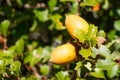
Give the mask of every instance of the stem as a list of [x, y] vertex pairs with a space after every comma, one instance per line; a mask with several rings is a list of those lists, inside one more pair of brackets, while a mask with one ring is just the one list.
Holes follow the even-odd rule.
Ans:
[[7, 39], [5, 37], [3, 40], [3, 50], [6, 50], [7, 48]]

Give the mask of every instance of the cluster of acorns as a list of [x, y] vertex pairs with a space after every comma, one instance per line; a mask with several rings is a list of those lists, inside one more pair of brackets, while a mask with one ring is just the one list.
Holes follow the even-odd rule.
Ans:
[[[68, 43], [61, 45], [55, 48], [52, 52], [50, 57], [50, 61], [56, 64], [64, 64], [69, 63], [73, 61], [77, 58], [75, 47], [75, 46], [68, 42]], [[86, 34], [88, 31], [88, 29], [89, 25], [86, 20], [85, 20], [81, 17], [77, 15], [67, 15], [65, 21], [65, 25], [68, 32], [73, 39], [75, 39], [74, 29], [75, 31], [76, 29], [79, 30], [79, 29], [85, 32]]]

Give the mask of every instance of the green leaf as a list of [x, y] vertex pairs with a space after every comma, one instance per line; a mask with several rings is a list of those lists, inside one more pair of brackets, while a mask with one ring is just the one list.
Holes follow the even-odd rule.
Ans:
[[35, 30], [37, 26], [37, 24], [38, 24], [36, 19], [34, 19], [33, 23], [30, 29], [31, 32]]
[[23, 5], [23, 4], [22, 0], [16, 0], [16, 1], [19, 5]]
[[87, 38], [89, 40], [93, 39], [91, 38], [96, 38], [97, 32], [98, 31], [97, 27], [92, 24], [90, 24], [88, 29]]
[[86, 40], [90, 41], [89, 42], [89, 45], [92, 46], [96, 46], [97, 42], [97, 34], [98, 30], [96, 26], [92, 24], [90, 24], [88, 30], [88, 32], [86, 36]]
[[117, 63], [116, 65], [115, 65], [111, 67], [107, 70], [107, 76], [110, 78], [114, 77], [118, 72], [119, 68]]
[[84, 42], [86, 38], [86, 36], [85, 31], [80, 30], [76, 30], [75, 29], [74, 34], [77, 39], [79, 39], [80, 42]]
[[111, 57], [110, 52], [110, 51], [106, 46], [102, 45], [101, 44], [100, 48], [96, 49], [98, 48], [93, 47], [92, 50], [92, 56], [94, 57], [99, 54], [100, 55], [105, 56], [103, 57], [110, 58]]
[[48, 10], [47, 9], [45, 10], [40, 10], [34, 9], [33, 11], [36, 17], [39, 21], [44, 22], [48, 20]]
[[16, 75], [17, 77], [19, 75], [20, 71], [21, 63], [18, 61], [14, 61], [16, 62], [11, 63], [10, 67], [11, 73], [12, 74]]
[[111, 30], [108, 34], [107, 36], [110, 40], [118, 38], [117, 37], [116, 33], [117, 31], [115, 29], [113, 30]]
[[67, 71], [61, 71], [56, 74], [57, 80], [70, 80], [69, 75]]
[[109, 8], [109, 1], [108, 0], [104, 0], [104, 5], [101, 7], [106, 10]]
[[19, 56], [24, 50], [24, 40], [22, 39], [20, 39], [16, 42], [15, 47], [15, 51]]
[[44, 63], [48, 61], [50, 57], [51, 52], [51, 48], [49, 46], [45, 46], [47, 47], [44, 47], [42, 53], [40, 57], [42, 63]]
[[81, 48], [81, 51], [80, 49], [79, 54], [81, 54], [84, 58], [88, 58], [91, 54], [91, 47], [87, 49]]
[[53, 14], [55, 15], [50, 15], [50, 19], [54, 22], [56, 22], [56, 20], [59, 20], [63, 17], [59, 14]]
[[120, 31], [120, 20], [116, 20], [115, 22], [114, 20], [114, 28], [118, 31]]
[[80, 77], [81, 69], [80, 67], [82, 66], [82, 62], [80, 61], [78, 62], [77, 63], [75, 69], [77, 72], [77, 77]]
[[44, 76], [48, 74], [49, 70], [49, 66], [47, 65], [41, 65], [40, 67], [40, 71]]
[[5, 20], [1, 22], [0, 27], [0, 31], [4, 37], [7, 37], [8, 33], [8, 28], [10, 24], [10, 21], [9, 20]]
[[111, 57], [114, 61], [115, 60], [120, 58], [120, 53], [118, 51], [114, 51], [111, 55]]
[[57, 0], [49, 0], [48, 3], [48, 7], [49, 5], [50, 12], [52, 12], [57, 3]]
[[97, 34], [97, 36], [106, 37], [106, 33], [102, 30], [100, 30]]
[[84, 65], [90, 72], [92, 70], [91, 66], [92, 68], [92, 64], [90, 62], [86, 62], [88, 63]]
[[60, 2], [66, 2], [67, 1], [74, 2], [76, 0], [60, 0]]
[[80, 6], [93, 6], [97, 4], [98, 2], [98, 0], [91, 0], [93, 1], [89, 0], [82, 0], [84, 1], [80, 3]]
[[72, 6], [71, 14], [72, 12], [72, 14], [76, 14], [78, 10], [78, 3], [79, 2], [75, 1]]
[[112, 60], [107, 58], [104, 60], [98, 60], [97, 64], [96, 62], [96, 67], [101, 69], [103, 70], [107, 70], [111, 69], [116, 63]]
[[28, 61], [31, 61], [29, 62], [31, 66], [33, 66], [41, 60], [41, 55], [43, 50], [44, 49], [40, 47], [37, 49], [35, 49], [31, 52], [32, 56], [30, 55], [28, 55], [28, 59], [27, 57]]
[[5, 72], [5, 68], [6, 64], [5, 66], [5, 60], [0, 60], [0, 75], [4, 73]]
[[96, 69], [95, 67], [94, 72], [90, 72], [91, 75], [97, 78], [104, 78], [105, 79], [104, 73], [101, 69], [97, 68]]

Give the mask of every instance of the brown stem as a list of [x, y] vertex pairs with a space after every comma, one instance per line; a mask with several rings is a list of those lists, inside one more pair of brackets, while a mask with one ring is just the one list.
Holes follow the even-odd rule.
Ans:
[[7, 48], [7, 39], [5, 37], [3, 40], [3, 50], [6, 50]]
[[21, 80], [20, 77], [19, 75], [17, 79], [20, 80]]

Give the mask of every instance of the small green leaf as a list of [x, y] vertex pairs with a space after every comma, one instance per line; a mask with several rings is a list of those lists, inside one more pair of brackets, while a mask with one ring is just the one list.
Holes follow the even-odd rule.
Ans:
[[91, 66], [92, 68], [92, 64], [90, 62], [86, 62], [88, 63], [84, 65], [90, 72], [92, 70]]
[[76, 14], [78, 10], [78, 3], [79, 2], [75, 1], [72, 6], [71, 14], [72, 12], [72, 14]]
[[118, 32], [114, 29], [115, 30], [111, 30], [108, 34], [107, 37], [111, 40], [118, 38], [117, 37], [116, 32]]
[[60, 2], [66, 2], [67, 1], [74, 2], [76, 0], [60, 0]]
[[18, 61], [14, 61], [16, 62], [11, 63], [10, 67], [11, 73], [12, 74], [16, 75], [17, 77], [19, 75], [20, 71], [21, 63]]
[[101, 7], [106, 10], [109, 8], [109, 1], [108, 0], [104, 0], [104, 5]]
[[8, 28], [10, 24], [10, 21], [9, 20], [5, 20], [1, 22], [0, 27], [0, 31], [4, 37], [7, 37], [8, 33]]
[[97, 27], [92, 24], [90, 24], [88, 29], [87, 38], [88, 40], [92, 40], [91, 39], [96, 37], [98, 29], [97, 28]]
[[42, 63], [43, 62], [44, 63], [49, 60], [51, 52], [51, 48], [49, 46], [45, 46], [47, 47], [44, 47], [42, 53], [40, 57]]
[[112, 60], [107, 58], [108, 59], [102, 60], [98, 60], [97, 64], [96, 62], [96, 67], [101, 69], [104, 70], [108, 70], [112, 68], [116, 63]]
[[111, 55], [111, 58], [114, 60], [118, 59], [119, 57], [120, 59], [120, 53], [118, 51], [114, 51]]
[[97, 34], [97, 36], [106, 37], [106, 33], [102, 30], [100, 30]]
[[114, 77], [118, 72], [119, 68], [117, 63], [116, 65], [110, 67], [107, 71], [107, 76], [110, 78]]
[[91, 47], [87, 49], [81, 48], [81, 51], [80, 49], [79, 54], [81, 54], [84, 58], [88, 58], [91, 54]]
[[114, 20], [114, 28], [118, 31], [120, 31], [120, 20], [116, 20], [115, 22]]
[[77, 72], [77, 77], [80, 77], [81, 70], [82, 62], [80, 61], [78, 62], [77, 63], [75, 69]]
[[21, 54], [24, 50], [24, 40], [22, 39], [20, 39], [16, 42], [15, 47], [15, 51], [17, 54]]
[[32, 57], [28, 59], [27, 57], [28, 60], [29, 61], [31, 62], [29, 62], [31, 66], [33, 66], [41, 60], [41, 59], [43, 48], [39, 47], [40, 48], [35, 49], [31, 52], [32, 56], [27, 55], [29, 56], [28, 57]]
[[6, 64], [5, 66], [5, 60], [0, 60], [0, 75], [4, 73], [5, 72], [5, 68]]
[[92, 56], [94, 57], [99, 54], [100, 55], [101, 55], [107, 58], [110, 58], [111, 54], [110, 56], [110, 51], [106, 46], [102, 45], [101, 45], [99, 49], [98, 49], [94, 47], [92, 49]]
[[98, 0], [91, 0], [93, 1], [89, 0], [82, 0], [84, 1], [80, 3], [80, 6], [93, 6], [98, 3]]
[[52, 12], [57, 3], [57, 0], [49, 0], [48, 3], [48, 7], [49, 5], [50, 12]]
[[85, 31], [80, 30], [76, 30], [75, 29], [74, 34], [77, 39], [79, 39], [80, 42], [84, 42], [86, 38], [86, 36]]
[[36, 17], [39, 21], [44, 22], [48, 20], [48, 10], [47, 9], [45, 10], [35, 10], [37, 9], [33, 10], [34, 13]]
[[56, 74], [57, 80], [70, 80], [69, 75], [67, 71], [61, 71]]
[[94, 72], [90, 72], [91, 75], [97, 78], [104, 78], [105, 79], [104, 73], [101, 69], [97, 68], [96, 69], [95, 67]]
[[33, 23], [30, 29], [31, 32], [35, 30], [37, 26], [37, 22], [36, 18], [33, 22]]
[[47, 75], [49, 71], [49, 66], [47, 65], [41, 65], [40, 67], [40, 71], [43, 75]]

